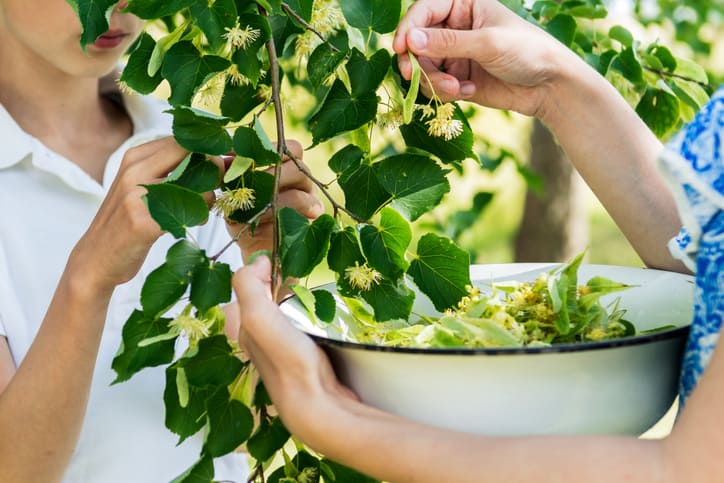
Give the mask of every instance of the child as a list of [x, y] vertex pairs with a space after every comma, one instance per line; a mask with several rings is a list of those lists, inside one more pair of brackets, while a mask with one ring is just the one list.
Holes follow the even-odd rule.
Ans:
[[[165, 383], [163, 367], [144, 371], [126, 383], [112, 386], [111, 361], [119, 347], [123, 323], [138, 304], [140, 289], [147, 274], [162, 263], [173, 238], [160, 232], [141, 199], [146, 190], [138, 185], [160, 182], [187, 154], [169, 135], [171, 119], [163, 102], [150, 97], [121, 95], [111, 77], [122, 55], [142, 31], [143, 21], [121, 11], [127, 2], [119, 2], [110, 18], [110, 29], [84, 52], [80, 48], [81, 25], [66, 0], [0, 0], [0, 367], [0, 482], [160, 482], [174, 479], [198, 459], [203, 437], [191, 438], [176, 448], [176, 437], [164, 427], [163, 390]], [[312, 219], [322, 211], [311, 184], [291, 163], [284, 163], [281, 199]], [[212, 217], [206, 225], [191, 230], [195, 240], [209, 253], [215, 253], [231, 239], [223, 220]], [[216, 479], [240, 481], [245, 478], [245, 455], [233, 454], [218, 460]], [[270, 245], [267, 239], [243, 237], [239, 242], [245, 254]], [[242, 264], [239, 249], [226, 251], [226, 261], [236, 268]], [[229, 311], [227, 333], [236, 334], [238, 310]], [[271, 223], [266, 220], [257, 233], [266, 233]], [[291, 147], [301, 156], [299, 144]]]

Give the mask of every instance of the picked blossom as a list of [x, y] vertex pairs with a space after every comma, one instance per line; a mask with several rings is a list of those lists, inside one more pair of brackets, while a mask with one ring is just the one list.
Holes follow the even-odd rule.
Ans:
[[248, 210], [254, 207], [256, 199], [254, 189], [245, 187], [223, 191], [216, 200], [213, 207], [214, 211], [226, 217], [228, 217], [237, 210]]
[[369, 291], [372, 287], [373, 284], [377, 284], [381, 279], [382, 275], [378, 272], [366, 264], [366, 263], [360, 266], [358, 261], [355, 261], [355, 266], [350, 266], [345, 269], [345, 277], [353, 288], [359, 289], [363, 291]]
[[441, 137], [448, 141], [457, 137], [463, 132], [463, 124], [461, 120], [452, 118], [455, 108], [454, 104], [446, 103], [438, 106], [434, 117], [426, 122], [428, 129], [428, 135], [435, 137]]
[[424, 104], [426, 105], [416, 105], [415, 108], [420, 111], [421, 111], [421, 118], [424, 119], [433, 117], [437, 114], [434, 108], [428, 104]]
[[391, 109], [378, 115], [377, 122], [381, 128], [386, 128], [391, 130], [395, 130], [404, 123], [404, 119], [402, 109], [398, 108], [394, 108], [396, 109]]
[[187, 313], [183, 313], [169, 323], [169, 327], [178, 329], [177, 330], [182, 334], [188, 337], [190, 341], [194, 342], [209, 336], [210, 332], [210, 327], [213, 322], [199, 319]]
[[248, 25], [242, 29], [240, 26], [238, 17], [233, 28], [226, 27], [225, 29], [226, 33], [221, 36], [227, 40], [228, 45], [236, 49], [245, 49], [259, 39], [261, 35], [261, 31], [259, 29], [255, 29]]

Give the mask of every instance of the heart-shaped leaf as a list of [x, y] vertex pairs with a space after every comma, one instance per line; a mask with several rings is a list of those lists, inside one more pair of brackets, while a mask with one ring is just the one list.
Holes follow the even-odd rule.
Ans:
[[204, 55], [189, 41], [181, 41], [172, 46], [166, 53], [161, 71], [163, 76], [169, 83], [171, 87], [171, 94], [168, 101], [173, 105], [190, 105], [193, 96], [196, 91], [210, 75], [227, 69], [231, 62], [221, 57], [210, 55]]
[[135, 310], [127, 320], [122, 330], [122, 342], [118, 352], [112, 362], [112, 367], [117, 376], [113, 383], [114, 384], [128, 380], [136, 373], [142, 369], [169, 363], [173, 360], [175, 340], [165, 340], [139, 347], [138, 343], [143, 340], [157, 336], [167, 332], [170, 319], [146, 317], [142, 311]]
[[282, 266], [282, 273], [284, 277], [306, 277], [322, 261], [327, 254], [331, 235], [336, 225], [336, 221], [331, 216], [324, 214], [312, 222], [291, 208], [282, 208], [279, 213], [279, 219], [281, 235], [280, 254]]
[[350, 25], [366, 32], [370, 30], [383, 34], [394, 31], [397, 27], [400, 18], [401, 10], [401, 2], [385, 0], [343, 0], [341, 4], [344, 16]]
[[197, 109], [180, 106], [176, 106], [173, 110], [166, 111], [173, 115], [173, 132], [175, 138], [181, 146], [192, 152], [214, 155], [226, 154], [232, 150], [233, 143], [231, 137], [225, 128], [230, 119]]
[[148, 190], [145, 199], [152, 217], [159, 225], [162, 230], [170, 232], [177, 238], [184, 237], [187, 228], [201, 224], [208, 220], [208, 207], [203, 197], [199, 194], [182, 187], [167, 183], [160, 184], [142, 185]]
[[394, 210], [390, 208], [384, 208], [381, 212], [381, 218], [379, 226], [367, 225], [361, 228], [360, 233], [361, 246], [370, 266], [386, 277], [395, 280], [401, 277], [409, 265], [405, 258], [405, 253], [413, 236], [408, 222]]
[[232, 452], [248, 439], [251, 434], [254, 424], [254, 419], [248, 407], [238, 400], [230, 398], [228, 388], [221, 386], [207, 401], [207, 408], [209, 423], [209, 431], [203, 448], [212, 456], [219, 457]]
[[231, 299], [231, 282], [232, 272], [228, 264], [222, 263], [211, 263], [207, 264], [199, 264], [194, 271], [191, 282], [190, 298], [193, 305], [203, 312], [214, 306], [227, 302]]

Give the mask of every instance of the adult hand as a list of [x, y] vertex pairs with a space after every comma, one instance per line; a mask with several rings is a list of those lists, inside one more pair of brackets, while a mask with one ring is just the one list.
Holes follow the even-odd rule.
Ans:
[[341, 402], [357, 400], [356, 396], [347, 388], [338, 382], [326, 354], [308, 337], [292, 327], [284, 315], [272, 300], [271, 289], [271, 264], [269, 258], [260, 256], [252, 263], [237, 271], [232, 281], [237, 298], [239, 314], [241, 320], [239, 342], [255, 365], [286, 427], [294, 434], [304, 440], [315, 440], [319, 424], [326, 416], [326, 408]]
[[[279, 203], [280, 207], [289, 207], [294, 209], [302, 215], [310, 219], [314, 219], [323, 213], [324, 208], [316, 193], [316, 187], [310, 179], [300, 171], [294, 162], [287, 158], [282, 167], [280, 181]], [[255, 229], [252, 235], [245, 225], [229, 222], [229, 230], [232, 236], [239, 236], [239, 245], [245, 258], [260, 250], [273, 250], [273, 221], [270, 211], [260, 218], [259, 224]], [[297, 160], [301, 161], [303, 154], [303, 149], [299, 141], [287, 140], [287, 148]], [[271, 174], [273, 168], [268, 170]], [[245, 231], [239, 235], [240, 230]]]
[[[74, 249], [69, 261], [69, 266], [77, 267], [80, 271], [91, 278], [91, 286], [101, 289], [112, 290], [116, 285], [128, 281], [138, 272], [151, 246], [162, 233], [156, 221], [151, 217], [143, 198], [147, 190], [141, 185], [159, 183], [189, 154], [171, 136], [129, 149], [123, 159], [116, 178], [90, 226]], [[213, 195], [209, 193], [207, 197], [209, 202]]]
[[[496, 0], [420, 0], [412, 5], [400, 23], [393, 42], [393, 48], [398, 55], [401, 74], [409, 80], [412, 70], [408, 51], [416, 55], [435, 93], [443, 100], [467, 99], [489, 107], [512, 110], [528, 115], [538, 115], [546, 98], [547, 87], [554, 79], [563, 63], [581, 62], [569, 49], [545, 32], [521, 18]], [[423, 81], [423, 91], [430, 97], [430, 86]]]

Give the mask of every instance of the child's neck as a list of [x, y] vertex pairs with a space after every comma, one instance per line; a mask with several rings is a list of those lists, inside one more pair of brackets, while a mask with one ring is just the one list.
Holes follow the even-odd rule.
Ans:
[[100, 183], [102, 179], [107, 159], [132, 133], [132, 122], [123, 108], [100, 96], [96, 79], [75, 79], [62, 85], [33, 81], [21, 85], [17, 83], [2, 86], [0, 90], [0, 101], [22, 129], [35, 137], [48, 147], [75, 163]]

